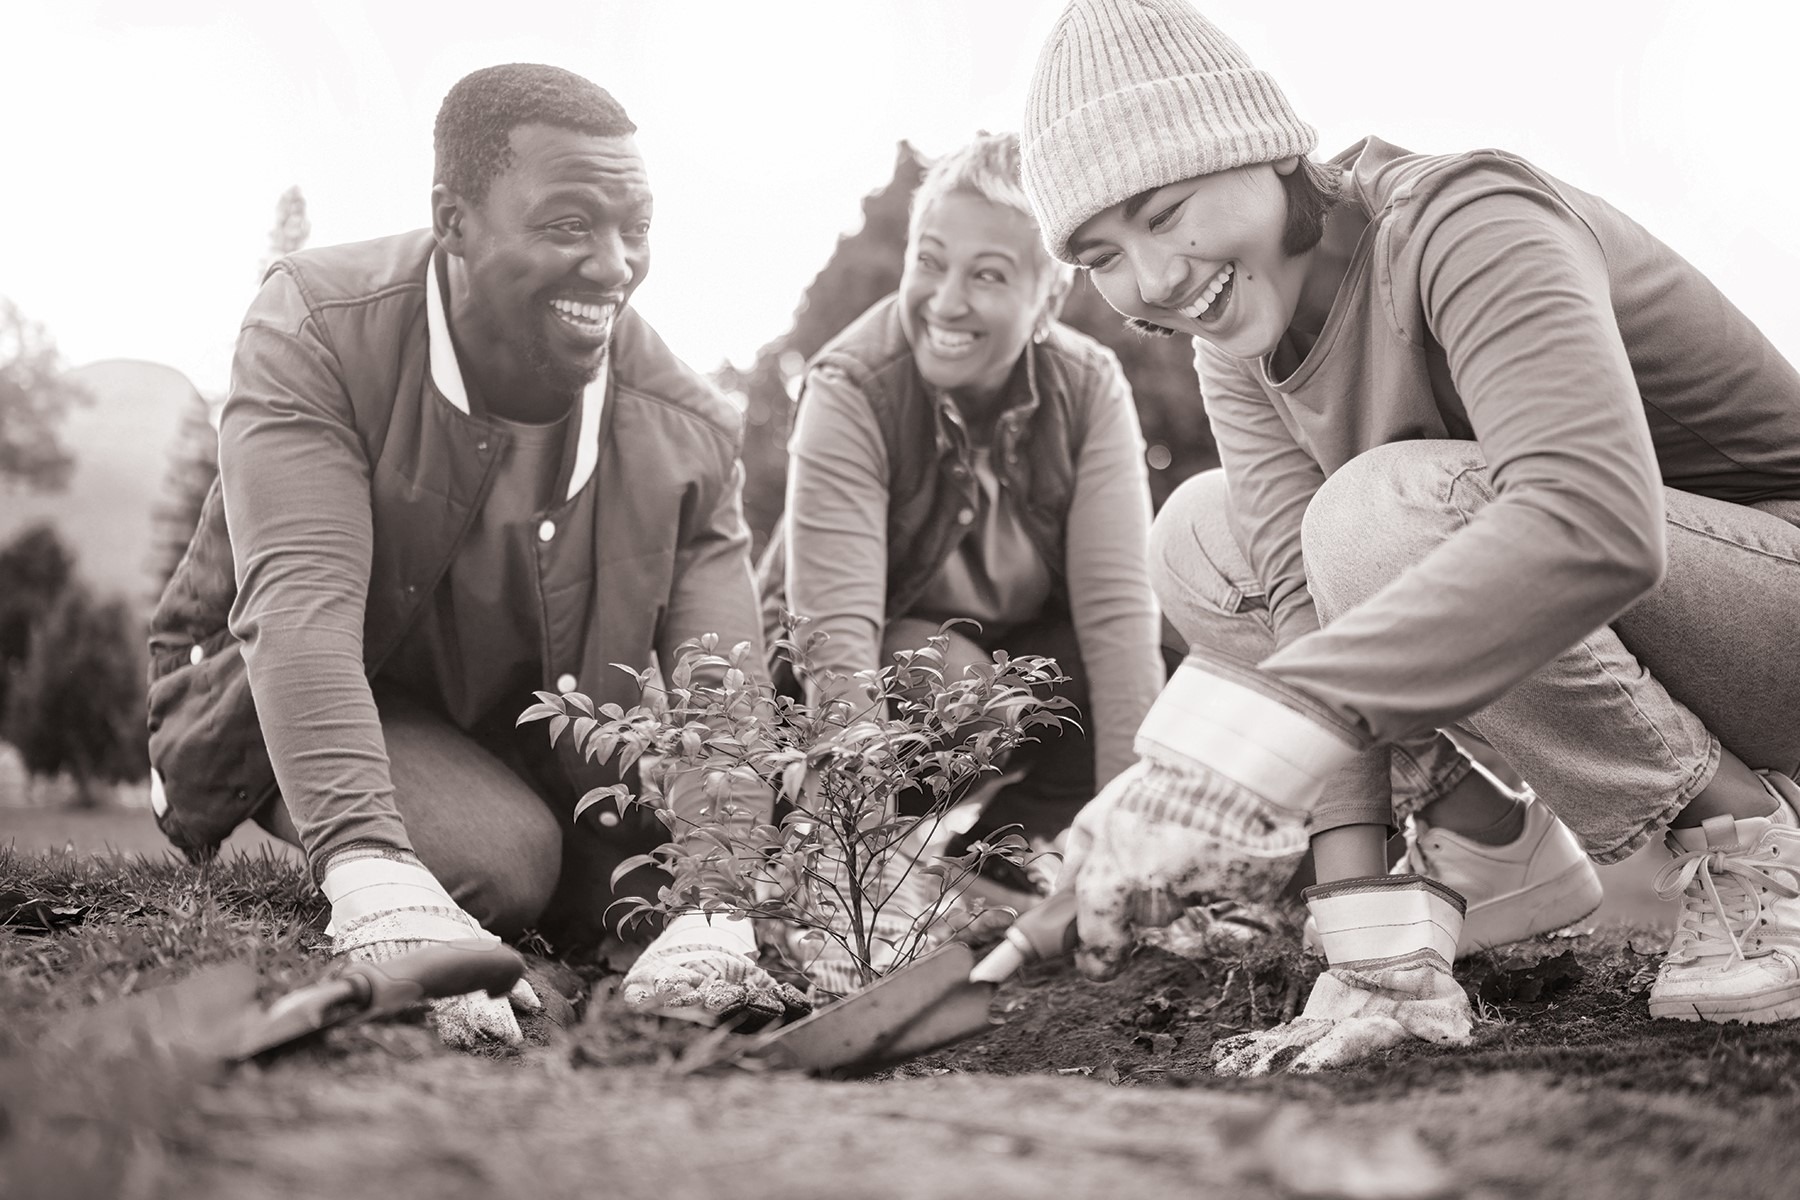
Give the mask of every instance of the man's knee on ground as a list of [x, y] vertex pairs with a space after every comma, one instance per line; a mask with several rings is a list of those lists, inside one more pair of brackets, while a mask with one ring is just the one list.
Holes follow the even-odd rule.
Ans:
[[467, 863], [458, 872], [459, 878], [441, 880], [461, 906], [487, 930], [504, 938], [513, 938], [537, 924], [553, 894], [562, 865], [560, 838], [542, 836], [542, 830], [530, 829], [503, 845], [490, 845], [480, 860]]
[[1475, 442], [1420, 440], [1392, 443], [1366, 451], [1331, 474], [1310, 501], [1302, 523], [1302, 547], [1310, 590], [1326, 616], [1336, 616], [1366, 599], [1462, 526], [1467, 513], [1486, 499], [1485, 463]]

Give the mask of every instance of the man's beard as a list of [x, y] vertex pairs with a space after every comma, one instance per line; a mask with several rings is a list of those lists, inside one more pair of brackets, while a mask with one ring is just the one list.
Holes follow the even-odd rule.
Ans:
[[550, 396], [573, 403], [598, 376], [610, 352], [610, 348], [592, 367], [579, 367], [558, 359], [551, 351], [547, 334], [540, 328], [535, 328], [524, 348], [523, 361], [532, 378]]

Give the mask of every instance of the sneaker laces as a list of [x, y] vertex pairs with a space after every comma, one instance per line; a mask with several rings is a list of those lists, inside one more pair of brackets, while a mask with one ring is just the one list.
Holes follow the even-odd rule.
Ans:
[[[1746, 958], [1741, 939], [1763, 922], [1763, 893], [1770, 890], [1785, 898], [1800, 897], [1800, 862], [1773, 862], [1781, 856], [1778, 844], [1761, 851], [1763, 838], [1756, 845], [1748, 850], [1709, 848], [1677, 852], [1655, 875], [1652, 886], [1662, 900], [1686, 897], [1669, 958], [1682, 959], [1728, 954], [1736, 961]], [[1770, 872], [1781, 872], [1791, 879], [1785, 883]], [[1727, 884], [1726, 893], [1720, 890], [1719, 883]]]

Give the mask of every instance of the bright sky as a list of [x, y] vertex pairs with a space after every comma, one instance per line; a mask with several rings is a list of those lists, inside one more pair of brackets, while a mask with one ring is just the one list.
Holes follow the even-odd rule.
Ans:
[[[432, 118], [445, 90], [467, 70], [501, 61], [545, 61], [578, 70], [614, 92], [637, 122], [657, 199], [654, 267], [636, 303], [679, 353], [704, 371], [727, 357], [742, 364], [779, 332], [839, 235], [855, 228], [862, 196], [888, 179], [899, 138], [938, 154], [981, 129], [1017, 128], [1032, 63], [1062, 0], [600, 0], [357, 4], [327, 0], [33, 0], [5, 3], [0, 72], [6, 168], [0, 175], [0, 291], [49, 328], [72, 364], [121, 355], [171, 363], [211, 392], [225, 387], [235, 329], [252, 292], [279, 193], [297, 182], [308, 198], [314, 246], [377, 236], [426, 224]], [[1423, 152], [1502, 146], [1619, 205], [1706, 271], [1790, 359], [1800, 362], [1800, 156], [1790, 139], [1800, 84], [1791, 56], [1800, 19], [1775, 0], [1508, 0], [1504, 3], [1215, 0], [1202, 8], [1278, 79], [1329, 154], [1369, 132]]]

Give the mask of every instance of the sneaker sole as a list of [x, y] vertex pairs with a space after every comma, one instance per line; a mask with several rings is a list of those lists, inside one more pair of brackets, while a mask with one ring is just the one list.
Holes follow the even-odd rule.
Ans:
[[1490, 900], [1467, 912], [1457, 953], [1459, 957], [1565, 928], [1593, 915], [1604, 900], [1604, 886], [1590, 865], [1580, 861], [1556, 876], [1509, 895]]
[[1650, 1013], [1653, 1018], [1720, 1023], [1770, 1023], [1800, 1017], [1800, 983], [1792, 983], [1755, 996], [1735, 997], [1728, 1000], [1679, 1000], [1651, 998], [1649, 1002]]

